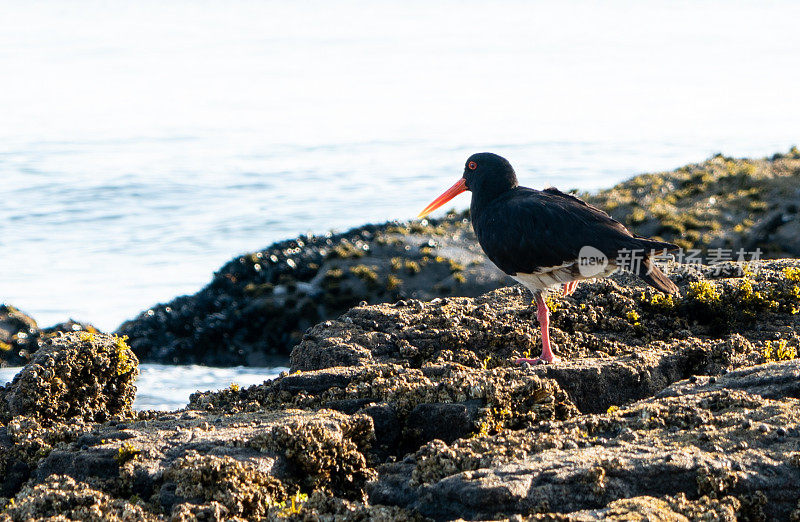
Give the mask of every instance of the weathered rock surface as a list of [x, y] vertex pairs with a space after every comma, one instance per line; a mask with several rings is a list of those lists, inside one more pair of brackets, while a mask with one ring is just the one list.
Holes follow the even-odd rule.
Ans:
[[[511, 282], [484, 259], [464, 213], [452, 213], [443, 219], [403, 224], [368, 225], [341, 234], [316, 237], [302, 236], [232, 260], [219, 271], [208, 286], [196, 294], [153, 307], [120, 327], [117, 333], [129, 336], [131, 345], [141, 359], [151, 362], [265, 365], [271, 355], [288, 355], [310, 325], [335, 318], [362, 301], [371, 304], [408, 299], [428, 300], [444, 296], [474, 297]], [[642, 175], [597, 194], [583, 194], [586, 200], [604, 209], [639, 234], [673, 241], [687, 249], [726, 248], [715, 256], [720, 259], [737, 259], [739, 248], [749, 253], [761, 248], [761, 257], [800, 256], [800, 153], [795, 150], [763, 160], [738, 160], [717, 155], [703, 163], [688, 165], [672, 172]]]
[[193, 395], [190, 407], [199, 410], [235, 413], [265, 409], [298, 408], [318, 410], [329, 409], [349, 414], [364, 415], [372, 419], [377, 438], [370, 450], [378, 460], [408, 452], [433, 439], [453, 440], [477, 431], [505, 425], [518, 427], [536, 421], [566, 418], [578, 412], [555, 382], [540, 379], [518, 368], [473, 368], [456, 363], [445, 363], [415, 369], [393, 364], [380, 364], [359, 368], [334, 368], [291, 375], [249, 389]]
[[201, 504], [214, 500], [223, 503], [231, 514], [238, 516], [265, 516], [271, 506], [295, 491], [329, 490], [345, 497], [359, 497], [366, 481], [374, 477], [374, 471], [367, 466], [364, 451], [373, 435], [372, 425], [368, 417], [343, 415], [335, 412], [313, 414], [296, 411], [262, 411], [233, 416], [196, 412], [162, 415], [156, 418], [98, 427], [80, 436], [73, 443], [56, 448], [40, 462], [35, 472], [35, 480], [42, 481], [52, 475], [65, 475], [114, 493], [148, 499], [169, 514], [177, 505], [186, 503]]
[[[366, 452], [374, 435], [371, 419], [366, 416], [349, 416], [333, 411], [309, 412], [296, 410], [262, 411], [230, 415], [193, 411], [163, 415], [143, 414], [138, 419], [86, 426], [42, 453], [32, 471], [30, 480], [6, 511], [11, 520], [27, 520], [34, 516], [51, 516], [54, 509], [62, 509], [70, 519], [81, 520], [89, 514], [96, 520], [111, 518], [191, 520], [201, 516], [211, 520], [283, 518], [282, 514], [293, 514], [291, 499], [297, 491], [315, 491], [324, 495], [316, 501], [329, 504], [327, 510], [351, 498], [357, 505], [352, 510], [370, 513], [376, 509], [359, 504], [367, 481], [376, 477], [373, 467], [368, 466]], [[38, 436], [39, 426], [29, 433], [24, 425], [14, 431], [18, 440], [31, 435]], [[402, 516], [404, 509], [383, 508], [376, 511]]]
[[[602, 508], [619, 499], [647, 496], [666, 499], [676, 497], [726, 499], [740, 515], [750, 509], [772, 520], [789, 518], [800, 498], [800, 464], [797, 441], [800, 436], [800, 402], [793, 398], [769, 399], [748, 389], [755, 381], [733, 374], [709, 388], [708, 384], [681, 382], [676, 388], [684, 393], [660, 399], [647, 399], [603, 415], [586, 415], [564, 421], [544, 423], [519, 431], [459, 440], [451, 446], [437, 440], [398, 464], [386, 464], [378, 470], [383, 480], [372, 484], [369, 497], [375, 502], [400, 505], [434, 518], [484, 518], [516, 513], [572, 512]], [[796, 375], [800, 366], [797, 361], [764, 364], [760, 369], [786, 380]]]
[[[551, 296], [552, 336], [562, 363], [540, 367], [516, 367], [512, 359], [539, 350], [539, 332], [529, 297], [518, 288], [503, 288], [475, 298], [443, 298], [361, 306], [310, 329], [292, 354], [292, 372], [261, 385], [193, 395], [188, 410], [172, 413], [142, 412], [135, 417], [82, 415], [73, 423], [47, 422], [38, 400], [30, 400], [0, 427], [0, 455], [6, 468], [2, 496], [12, 498], [1, 515], [12, 521], [50, 514], [54, 502], [73, 517], [122, 518], [189, 520], [270, 520], [288, 517], [328, 520], [399, 519], [502, 519], [514, 516], [579, 521], [601, 518], [755, 520], [798, 518], [800, 495], [800, 400], [797, 386], [800, 309], [800, 261], [776, 260], [748, 267], [695, 267], [673, 274], [682, 296], [668, 299], [623, 273], [604, 281], [582, 283], [572, 297]], [[84, 344], [89, 334], [73, 334], [63, 347], [69, 354], [106, 348]], [[34, 371], [68, 365], [75, 357], [62, 356]], [[52, 357], [46, 347], [35, 354], [38, 362]], [[98, 390], [115, 372], [101, 371]], [[102, 369], [116, 365], [96, 356]]]
[[132, 405], [135, 394], [134, 380], [138, 374], [138, 360], [122, 339], [105, 335], [80, 332], [51, 337], [43, 341], [41, 349], [35, 352], [32, 361], [8, 384], [0, 389], [0, 497], [11, 495], [28, 479], [37, 462], [57, 445], [74, 439], [87, 428], [88, 423], [133, 417]]
[[[515, 369], [509, 361], [527, 351], [538, 351], [538, 333], [527, 297], [515, 287], [499, 290], [474, 299], [458, 298], [356, 307], [337, 320], [323, 323], [309, 331], [292, 355], [293, 374], [246, 390], [194, 395], [191, 406], [201, 410], [235, 412], [286, 407], [329, 408], [371, 416], [378, 438], [370, 453], [382, 463], [366, 489], [371, 503], [395, 505], [435, 519], [495, 519], [517, 514], [529, 516], [547, 513], [574, 520], [641, 515], [673, 520], [693, 519], [710, 512], [720, 520], [788, 518], [796, 509], [800, 491], [790, 486], [800, 481], [797, 438], [800, 434], [797, 381], [798, 361], [767, 362], [795, 357], [798, 344], [800, 262], [774, 261], [750, 266], [752, 272], [701, 267], [673, 275], [683, 291], [680, 298], [664, 299], [625, 274], [601, 282], [583, 283], [573, 298], [553, 298], [552, 329], [564, 362], [550, 366]], [[386, 462], [386, 455], [398, 455], [399, 462]], [[471, 423], [470, 433], [463, 435], [458, 430]], [[428, 441], [416, 452], [412, 446]]]
[[[134, 414], [131, 410], [139, 361], [121, 338], [83, 332], [47, 338], [30, 363], [7, 386], [0, 388], [0, 507], [0, 520], [26, 520], [59, 517], [63, 520], [116, 520], [277, 519], [302, 512], [292, 499], [331, 513], [355, 514], [359, 517], [403, 518], [406, 514], [401, 508], [377, 508], [360, 503], [367, 481], [376, 477], [368, 452], [375, 434], [370, 416], [344, 414], [334, 411], [260, 410], [232, 415], [205, 410], [161, 415], [154, 413]], [[299, 491], [317, 492], [313, 499], [299, 495]]]
[[46, 423], [70, 420], [77, 417], [88, 422], [101, 422], [109, 418], [132, 416], [132, 405], [136, 390], [134, 382], [138, 374], [138, 360], [123, 339], [103, 334], [93, 334], [82, 332], [50, 337], [43, 341], [40, 349], [36, 351], [31, 362], [22, 369], [8, 385], [0, 388], [0, 420], [6, 421], [19, 416], [28, 416]]
[[[793, 261], [773, 261], [754, 265], [757, 276], [726, 267], [737, 277], [725, 277], [710, 267], [691, 268], [671, 266], [682, 271], [672, 276], [682, 289], [683, 298], [670, 298], [657, 293], [627, 274], [580, 285], [572, 298], [551, 298], [551, 340], [557, 344], [556, 352], [566, 358], [561, 364], [531, 369], [534, 374], [556, 380], [582, 412], [601, 412], [611, 406], [650, 396], [675, 381], [696, 374], [713, 374], [765, 360], [764, 351], [767, 345], [790, 350], [800, 344], [797, 328], [800, 305], [800, 275]], [[292, 353], [292, 371], [341, 366], [367, 367], [376, 363], [391, 363], [417, 368], [433, 364], [456, 363], [474, 368], [506, 366], [509, 360], [540, 351], [540, 335], [529, 296], [518, 287], [508, 287], [477, 298], [447, 298], [425, 303], [417, 301], [354, 308], [337, 320], [324, 322], [311, 329]]]
[[100, 522], [112, 520], [129, 522], [158, 520], [158, 518], [148, 513], [136, 504], [124, 499], [116, 499], [83, 483], [77, 482], [69, 476], [52, 475], [40, 484], [26, 486], [18, 496], [19, 501], [12, 504], [0, 514], [0, 520], [19, 522], [35, 520], [55, 520]]

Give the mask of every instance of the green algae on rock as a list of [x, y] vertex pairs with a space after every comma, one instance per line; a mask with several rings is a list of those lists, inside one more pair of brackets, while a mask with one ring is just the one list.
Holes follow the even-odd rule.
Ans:
[[566, 418], [577, 413], [564, 392], [552, 381], [531, 377], [521, 368], [476, 369], [455, 363], [428, 364], [420, 370], [399, 365], [376, 364], [360, 368], [332, 368], [290, 375], [236, 392], [228, 391], [193, 395], [189, 407], [207, 411], [235, 413], [262, 409], [299, 408], [317, 410], [334, 409], [348, 414], [365, 415], [373, 421], [376, 439], [367, 453], [380, 460], [412, 450], [432, 439], [453, 440], [480, 431], [493, 432], [506, 428], [515, 428], [544, 420]]
[[101, 422], [113, 417], [133, 417], [133, 401], [136, 390], [134, 382], [139, 374], [138, 360], [123, 339], [114, 336], [81, 332], [47, 338], [31, 360], [15, 377], [13, 381], [0, 390], [0, 420], [7, 421], [19, 415], [33, 416], [43, 423], [79, 418], [89, 422]]
[[[188, 409], [171, 413], [143, 412], [133, 417], [121, 404], [132, 398], [125, 380], [134, 376], [136, 361], [119, 341], [104, 336], [68, 335], [74, 355], [54, 356], [48, 340], [17, 387], [0, 388], [0, 520], [19, 520], [50, 516], [58, 506], [67, 518], [159, 520], [311, 520], [528, 519], [584, 521], [596, 519], [733, 520], [800, 519], [800, 450], [800, 387], [800, 261], [780, 260], [755, 263], [746, 270], [731, 263], [712, 267], [670, 265], [682, 295], [669, 298], [653, 292], [628, 273], [581, 284], [571, 297], [552, 296], [552, 338], [563, 360], [557, 365], [519, 368], [510, 362], [539, 348], [534, 309], [521, 288], [505, 288], [472, 298], [442, 298], [434, 295], [467, 281], [461, 289], [497, 286], [499, 281], [468, 259], [483, 260], [469, 236], [461, 214], [436, 222], [363, 228], [341, 236], [299, 239], [229, 263], [204, 292], [155, 309], [130, 328], [149, 338], [140, 348], [157, 357], [184, 357], [194, 344], [220, 361], [256, 360], [275, 339], [264, 331], [291, 331], [279, 346], [293, 346], [292, 372], [258, 386], [194, 394]], [[683, 192], [680, 197], [698, 208], [718, 191], [756, 180], [788, 200], [800, 155], [793, 154], [747, 166], [722, 157], [665, 177], [701, 176], [701, 193]], [[789, 206], [781, 208], [789, 221], [767, 221], [772, 204], [750, 194], [730, 216], [754, 221], [731, 236], [712, 223], [672, 221], [664, 231], [706, 248], [751, 236], [757, 246], [780, 240], [793, 215]], [[100, 378], [63, 392], [85, 364], [97, 364]], [[682, 209], [678, 200], [634, 210], [636, 226], [649, 227], [649, 213], [665, 203]], [[671, 186], [644, 180], [634, 188], [644, 194]], [[403, 294], [417, 284], [434, 290], [429, 294]], [[300, 336], [301, 319], [321, 322]], [[43, 384], [43, 395], [19, 388]], [[352, 307], [336, 320], [325, 314]], [[727, 198], [724, 204], [739, 205], [741, 198]]]
[[[784, 353], [800, 345], [798, 334], [800, 299], [790, 269], [799, 265], [797, 261], [777, 260], [752, 265], [757, 273], [742, 272], [734, 277], [721, 276], [711, 267], [684, 267], [672, 277], [682, 289], [682, 296], [664, 301], [629, 274], [622, 273], [605, 280], [582, 283], [572, 298], [552, 298], [551, 337], [564, 360], [559, 365], [534, 368], [534, 373], [556, 379], [583, 412], [603, 412], [611, 405], [646, 397], [674, 381], [695, 373], [717, 373], [743, 365], [766, 361], [764, 348], [779, 339], [785, 344]], [[511, 360], [538, 349], [538, 333], [534, 327], [534, 308], [519, 288], [503, 288], [475, 299], [447, 298], [425, 303], [413, 300], [394, 304], [356, 307], [335, 321], [326, 321], [309, 330], [292, 355], [292, 371], [344, 366], [370, 367], [378, 363], [419, 369], [432, 364], [457, 364], [474, 370], [503, 367], [513, 372]], [[699, 287], [715, 289], [713, 294], [692, 290]]]
[[0, 469], [3, 479], [0, 483], [0, 496], [10, 495], [27, 479], [40, 460], [48, 455], [59, 444], [72, 442], [93, 423], [116, 419], [128, 419], [133, 417], [132, 405], [135, 393], [134, 381], [138, 373], [138, 360], [122, 339], [107, 335], [78, 332], [50, 337], [41, 342], [42, 347], [34, 353], [32, 361], [7, 385], [0, 388]]
[[[150, 516], [162, 519], [187, 520], [195, 516], [209, 516], [212, 520], [233, 519], [279, 519], [298, 492], [315, 492], [362, 500], [366, 481], [375, 478], [374, 468], [369, 465], [365, 453], [374, 437], [371, 419], [363, 416], [348, 416], [332, 411], [313, 413], [296, 410], [262, 411], [225, 416], [210, 412], [142, 413], [137, 420], [80, 426], [77, 434], [32, 461], [31, 483], [44, 484], [61, 475], [113, 499], [130, 500]], [[104, 507], [101, 512], [107, 516], [114, 516], [113, 509]], [[50, 495], [44, 485], [35, 495]], [[15, 506], [20, 504], [24, 490], [16, 495]]]
[[70, 420], [77, 417], [88, 422], [101, 422], [114, 417], [133, 417], [132, 405], [136, 390], [134, 382], [138, 374], [138, 360], [122, 338], [107, 335], [78, 332], [45, 339], [29, 364], [24, 367], [7, 386], [0, 388], [0, 421], [7, 421], [14, 417], [23, 415], [37, 418], [42, 423]]
[[[761, 428], [764, 419], [777, 414], [778, 423], [764, 428], [785, 442], [774, 446], [792, 463], [791, 434], [797, 432], [791, 383], [797, 365], [773, 368], [784, 388], [770, 386], [781, 404], [769, 404], [770, 397], [758, 396], [757, 378], [731, 372], [731, 379], [707, 377], [684, 382], [695, 391], [682, 391], [674, 398], [647, 399], [676, 381], [695, 375], [718, 375], [765, 361], [763, 347], [779, 338], [787, 346], [798, 346], [798, 299], [792, 291], [798, 261], [783, 260], [757, 263], [752, 272], [695, 267], [674, 276], [684, 294], [667, 303], [657, 299], [632, 277], [621, 273], [608, 280], [583, 283], [573, 298], [552, 298], [558, 305], [552, 321], [566, 358], [558, 365], [528, 369], [513, 367], [510, 359], [536, 345], [529, 300], [515, 288], [498, 290], [475, 299], [453, 298], [356, 307], [336, 321], [327, 321], [310, 330], [292, 355], [294, 372], [259, 387], [193, 396], [191, 406], [203, 410], [232, 412], [284, 407], [325, 408], [373, 416], [378, 448], [382, 441], [395, 441], [384, 450], [377, 480], [367, 484], [370, 502], [393, 504], [436, 519], [488, 517], [558, 511], [577, 521], [591, 513], [620, 513], [647, 510], [689, 517], [707, 507], [724, 519], [754, 513], [785, 513], [797, 499], [780, 499], [776, 507], [760, 503], [759, 474], [773, 477], [776, 485], [795, 481], [791, 465], [776, 473], [749, 459], [740, 463], [743, 471], [730, 474], [718, 462], [751, 433], [731, 432], [729, 444], [700, 444], [714, 437], [704, 433], [681, 438], [673, 434], [725, 425], [735, 418]], [[578, 459], [586, 449], [588, 460], [575, 460], [558, 496], [518, 497], [513, 483], [505, 494], [502, 477], [517, 476], [525, 484], [539, 476], [557, 472], [566, 453]], [[428, 437], [415, 436], [414, 411], [437, 405], [424, 414], [426, 423], [432, 426], [448, 405], [463, 407], [470, 428], [453, 439], [445, 430]], [[685, 442], [691, 457], [688, 465], [669, 464], [669, 454]], [[513, 466], [549, 454], [549, 468]], [[401, 456], [410, 450], [413, 458], [391, 464], [391, 455]], [[600, 463], [589, 460], [603, 450], [610, 456]], [[632, 448], [631, 441], [644, 437], [643, 430], [653, 437]], [[644, 398], [633, 414], [624, 405]], [[773, 447], [770, 438], [753, 455]], [[408, 441], [424, 446], [415, 452]], [[572, 499], [570, 504], [559, 503], [562, 496]], [[571, 401], [582, 411], [595, 414], [579, 415]], [[715, 420], [720, 410], [732, 413]], [[751, 389], [750, 395], [730, 390]], [[623, 500], [630, 490], [635, 499]], [[543, 483], [542, 493], [553, 486]]]

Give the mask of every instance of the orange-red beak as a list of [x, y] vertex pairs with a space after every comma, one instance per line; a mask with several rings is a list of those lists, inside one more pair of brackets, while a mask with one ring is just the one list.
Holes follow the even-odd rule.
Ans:
[[461, 178], [459, 181], [432, 202], [418, 215], [418, 218], [424, 218], [432, 212], [442, 206], [453, 198], [467, 190], [465, 178]]

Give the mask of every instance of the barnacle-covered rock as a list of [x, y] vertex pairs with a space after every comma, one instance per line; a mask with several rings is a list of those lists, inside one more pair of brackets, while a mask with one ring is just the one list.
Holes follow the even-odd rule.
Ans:
[[180, 501], [173, 513], [174, 520], [183, 518], [187, 509], [193, 510], [195, 516], [199, 515], [198, 509], [190, 506], [202, 506], [214, 518], [240, 517], [244, 519], [256, 519], [265, 517], [272, 506], [286, 498], [286, 492], [282, 482], [258, 467], [256, 463], [244, 462], [228, 456], [201, 455], [193, 453], [179, 459], [164, 473], [165, 481], [175, 483], [174, 494]]
[[[541, 423], [522, 430], [511, 430], [459, 440], [449, 445], [439, 441], [430, 442], [411, 458], [378, 467], [380, 479], [368, 490], [372, 502], [398, 505], [436, 519], [473, 518], [500, 518], [513, 514], [558, 513], [566, 520], [586, 520], [596, 517], [652, 510], [663, 514], [673, 512], [694, 519], [704, 506], [719, 513], [719, 519], [787, 519], [796, 506], [800, 495], [795, 486], [800, 479], [796, 456], [796, 437], [800, 436], [800, 404], [795, 397], [767, 398], [759, 393], [775, 396], [755, 381], [749, 372], [741, 371], [716, 379], [678, 382], [664, 397], [643, 400], [623, 408], [612, 408], [608, 413], [579, 416], [562, 421]], [[758, 369], [786, 382], [797, 375], [799, 360], [765, 364]]]
[[101, 422], [114, 417], [129, 417], [133, 416], [132, 405], [136, 390], [134, 382], [138, 374], [138, 360], [122, 338], [85, 332], [79, 332], [46, 338], [31, 361], [17, 374], [12, 382], [0, 389], [0, 421], [7, 421], [14, 417], [23, 415], [38, 418], [43, 424], [77, 418], [92, 422]]
[[589, 202], [604, 209], [634, 232], [647, 237], [655, 236], [678, 244], [685, 249], [728, 249], [734, 253], [741, 249], [750, 252], [760, 248], [763, 258], [800, 257], [800, 194], [796, 191], [800, 183], [800, 151], [795, 147], [786, 154], [779, 154], [763, 159], [736, 159], [719, 154], [701, 163], [687, 165], [670, 172], [643, 174], [586, 198]]
[[115, 498], [84, 483], [78, 482], [67, 476], [52, 475], [40, 484], [26, 486], [13, 500], [8, 503], [0, 514], [0, 522], [25, 522], [33, 520], [54, 520], [82, 522], [86, 521], [93, 522], [118, 521], [123, 522], [154, 521], [161, 520], [157, 515], [128, 500]]
[[28, 478], [41, 460], [60, 444], [72, 442], [94, 423], [115, 419], [128, 419], [133, 417], [132, 405], [135, 393], [135, 379], [138, 374], [138, 363], [136, 357], [122, 339], [102, 334], [80, 332], [51, 337], [42, 342], [42, 348], [34, 353], [33, 360], [7, 385], [0, 390], [0, 496], [12, 496]]

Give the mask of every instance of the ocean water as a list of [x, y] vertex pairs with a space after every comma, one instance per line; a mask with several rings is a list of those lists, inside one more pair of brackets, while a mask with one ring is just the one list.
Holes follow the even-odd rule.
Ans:
[[[71, 317], [109, 331], [154, 303], [199, 290], [230, 257], [303, 232], [323, 233], [369, 222], [411, 218], [459, 176], [467, 155], [488, 149], [509, 157], [525, 185], [588, 189], [605, 187], [640, 172], [674, 168], [720, 151], [733, 156], [766, 156], [800, 142], [800, 68], [795, 66], [800, 47], [800, 3], [791, 1], [751, 2], [741, 0], [612, 2], [346, 1], [93, 1], [75, 2], [6, 0], [0, 20], [0, 300], [20, 307], [45, 326]], [[467, 207], [466, 195], [453, 205]]]
[[[191, 394], [197, 391], [219, 390], [234, 384], [244, 387], [262, 383], [266, 380], [277, 378], [282, 371], [288, 371], [287, 367], [258, 368], [250, 367], [242, 367], [222, 368], [193, 365], [178, 366], [154, 364], [140, 364], [140, 375], [137, 380], [137, 393], [134, 403], [134, 410], [156, 410], [169, 411], [186, 407]], [[0, 387], [12, 380], [20, 368], [16, 367], [0, 368]]]

